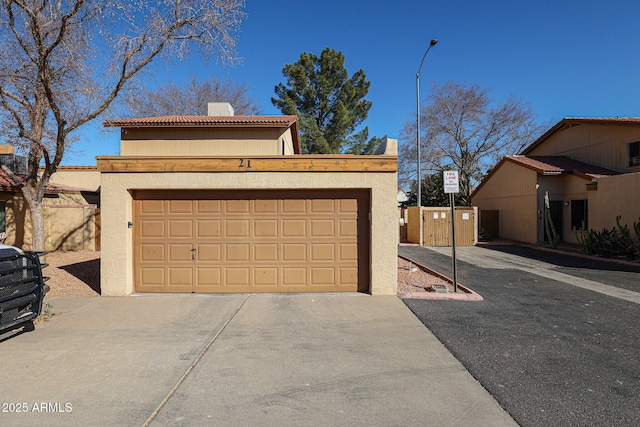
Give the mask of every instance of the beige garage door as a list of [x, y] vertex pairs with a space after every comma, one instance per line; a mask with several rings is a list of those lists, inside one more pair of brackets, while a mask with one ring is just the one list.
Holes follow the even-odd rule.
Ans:
[[369, 195], [368, 191], [291, 191], [161, 191], [134, 191], [134, 279], [136, 292], [345, 292], [368, 291]]

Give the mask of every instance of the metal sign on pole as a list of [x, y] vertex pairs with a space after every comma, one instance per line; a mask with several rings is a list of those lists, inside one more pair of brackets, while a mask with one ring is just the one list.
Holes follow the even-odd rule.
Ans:
[[458, 171], [443, 171], [444, 190], [445, 194], [449, 193], [451, 212], [450, 219], [452, 243], [452, 258], [453, 278], [454, 292], [457, 292], [457, 277], [456, 254], [455, 224], [454, 194], [459, 193], [459, 182]]

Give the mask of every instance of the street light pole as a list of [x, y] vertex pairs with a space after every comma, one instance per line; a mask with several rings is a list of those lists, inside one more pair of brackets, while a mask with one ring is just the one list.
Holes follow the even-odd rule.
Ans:
[[417, 187], [418, 191], [417, 196], [417, 206], [421, 206], [421, 153], [420, 130], [420, 104], [419, 83], [420, 73], [425, 59], [430, 49], [437, 44], [438, 40], [436, 39], [432, 39], [428, 48], [424, 54], [421, 61], [419, 69], [416, 75], [416, 99], [417, 121]]

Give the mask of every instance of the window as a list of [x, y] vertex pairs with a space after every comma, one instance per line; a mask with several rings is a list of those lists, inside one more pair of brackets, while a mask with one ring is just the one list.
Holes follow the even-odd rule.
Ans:
[[587, 200], [571, 200], [571, 229], [579, 229], [584, 226], [584, 230], [588, 230], [588, 207]]
[[640, 166], [640, 142], [635, 142], [628, 145], [628, 167], [631, 167]]

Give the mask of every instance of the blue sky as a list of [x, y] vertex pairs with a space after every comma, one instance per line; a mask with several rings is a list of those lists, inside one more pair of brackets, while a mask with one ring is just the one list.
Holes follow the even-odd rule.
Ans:
[[[221, 66], [197, 57], [168, 66], [160, 60], [144, 76], [152, 86], [171, 80], [182, 84], [193, 74], [205, 81], [211, 74], [246, 84], [262, 106], [264, 115], [281, 114], [271, 103], [275, 85], [284, 81], [281, 71], [284, 64], [296, 62], [302, 52], [320, 53], [323, 48], [330, 47], [344, 53], [349, 74], [362, 68], [371, 84], [368, 99], [374, 103], [366, 121], [371, 135], [398, 138], [406, 120], [415, 120], [416, 101], [415, 78], [422, 57], [432, 37], [440, 41], [427, 55], [420, 77], [421, 98], [427, 97], [433, 83], [442, 84], [449, 80], [492, 89], [492, 96], [498, 100], [514, 95], [530, 103], [540, 123], [551, 125], [564, 117], [640, 117], [640, 33], [638, 26], [640, 3], [634, 0], [584, 1], [542, 0], [531, 1], [509, 0], [490, 1], [452, 0], [371, 1], [363, 0], [247, 0], [247, 17], [239, 35], [238, 52], [244, 63], [235, 67]], [[83, 132], [83, 136], [63, 161], [63, 165], [95, 165], [95, 155], [118, 155], [118, 132], [95, 132], [101, 124], [95, 123]]]

